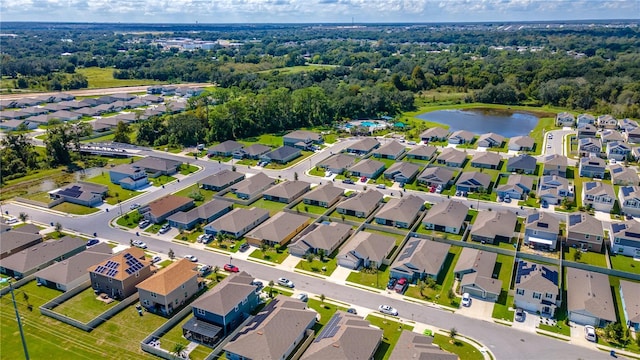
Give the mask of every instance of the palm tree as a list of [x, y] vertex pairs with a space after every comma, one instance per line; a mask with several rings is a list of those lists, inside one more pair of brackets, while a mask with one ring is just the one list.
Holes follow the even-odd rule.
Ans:
[[260, 246], [260, 249], [262, 253], [264, 259], [266, 257], [266, 253], [268, 249], [268, 245], [264, 242], [262, 242]]
[[19, 214], [19, 218], [22, 222], [26, 222], [28, 220], [29, 216], [24, 212], [20, 212]]
[[269, 288], [269, 297], [272, 297], [273, 287], [275, 284], [273, 280], [270, 280], [268, 284]]
[[172, 259], [176, 256], [175, 255], [174, 251], [170, 248], [168, 252], [168, 256], [171, 260]]
[[61, 232], [61, 231], [63, 228], [62, 224], [60, 222], [56, 222], [55, 226], [54, 228], [56, 232], [57, 232], [59, 236]]
[[215, 265], [212, 270], [213, 273], [216, 281], [217, 283], [219, 279], [219, 275], [220, 267], [216, 265]]
[[324, 302], [326, 298], [324, 294], [320, 294], [319, 298], [321, 302], [321, 304], [324, 308]]
[[423, 293], [426, 288], [426, 283], [422, 280], [421, 279], [418, 283], [418, 288], [420, 292], [420, 294], [423, 298], [425, 296], [424, 293]]
[[184, 344], [180, 343], [176, 343], [173, 348], [170, 354], [172, 354], [175, 359], [181, 359], [182, 357], [182, 353], [186, 348], [186, 346]]
[[452, 341], [454, 341], [456, 336], [457, 336], [458, 333], [456, 328], [454, 327], [450, 329], [449, 336], [450, 337]]

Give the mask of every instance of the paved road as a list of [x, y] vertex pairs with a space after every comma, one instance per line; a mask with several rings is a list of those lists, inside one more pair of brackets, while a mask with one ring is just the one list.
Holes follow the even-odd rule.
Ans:
[[[97, 96], [114, 94], [119, 93], [125, 93], [146, 92], [149, 85], [139, 86], [120, 87], [110, 88], [94, 89], [74, 90], [59, 92], [36, 92], [30, 93], [8, 94], [4, 94], [0, 95], [0, 100], [8, 99], [12, 100], [47, 95], [58, 95], [62, 93], [69, 94], [76, 96]], [[179, 86], [200, 87], [206, 87], [214, 85], [210, 83], [186, 83]]]

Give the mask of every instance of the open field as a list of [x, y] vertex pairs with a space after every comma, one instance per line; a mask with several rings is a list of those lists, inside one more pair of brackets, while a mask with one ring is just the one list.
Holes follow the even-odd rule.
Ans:
[[114, 68], [108, 68], [91, 67], [87, 68], [77, 68], [76, 72], [87, 77], [89, 89], [114, 87], [129, 86], [135, 86], [159, 84], [165, 83], [159, 81], [143, 79], [114, 79], [113, 74]]

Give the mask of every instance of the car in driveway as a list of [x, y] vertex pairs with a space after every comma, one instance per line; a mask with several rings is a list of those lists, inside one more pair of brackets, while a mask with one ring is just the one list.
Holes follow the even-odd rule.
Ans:
[[347, 310], [347, 314], [348, 313], [352, 314], [357, 315], [357, 310], [354, 308], [350, 308]]
[[405, 290], [407, 286], [407, 279], [405, 278], [400, 278], [397, 282], [395, 286], [394, 285], [394, 290], [398, 293], [402, 294]]
[[159, 230], [159, 233], [162, 234], [164, 234], [168, 232], [171, 228], [171, 226], [167, 223], [168, 224], [164, 224]]
[[198, 273], [203, 276], [207, 274], [212, 271], [212, 266], [203, 264], [198, 266]]
[[301, 293], [297, 295], [296, 294], [295, 298], [304, 302], [307, 302], [308, 300], [308, 295], [305, 293]]
[[462, 296], [461, 304], [466, 307], [470, 307], [472, 301], [469, 293], [464, 293]]
[[347, 184], [354, 184], [353, 180], [349, 179], [344, 179], [342, 182], [342, 183]]
[[133, 242], [132, 240], [132, 245], [139, 248], [144, 249], [148, 248], [147, 247], [147, 244], [139, 240], [134, 240]]
[[184, 258], [192, 262], [197, 262], [198, 260], [198, 258], [196, 256], [192, 255], [184, 255]]
[[258, 289], [259, 290], [263, 288], [264, 287], [263, 282], [258, 280], [255, 280], [251, 282], [251, 285], [256, 286]]
[[279, 285], [291, 288], [294, 288], [294, 284], [292, 281], [282, 277], [278, 279], [277, 282]]
[[156, 255], [156, 257], [155, 255], [152, 259], [152, 263], [157, 263], [161, 261], [161, 257]]
[[587, 341], [596, 342], [597, 340], [597, 336], [594, 327], [590, 325], [586, 325], [585, 328], [585, 339], [589, 340]]
[[524, 322], [526, 316], [524, 310], [520, 308], [517, 308], [515, 314], [515, 320], [518, 322]]
[[381, 313], [389, 315], [398, 316], [398, 311], [394, 308], [388, 305], [380, 305], [378, 309]]
[[97, 245], [100, 241], [97, 239], [91, 239], [87, 241], [86, 246], [88, 248], [92, 246]]
[[232, 264], [225, 264], [223, 268], [224, 268], [225, 271], [235, 273], [235, 272], [239, 272], [239, 268], [236, 266]]
[[15, 224], [19, 221], [18, 220], [15, 216], [10, 216], [6, 219], [6, 223], [10, 225]]
[[393, 278], [390, 278], [387, 285], [387, 289], [391, 290], [392, 289], [393, 289], [396, 283], [397, 279]]
[[145, 219], [140, 221], [138, 226], [139, 226], [140, 229], [143, 229], [149, 226], [152, 223], [148, 220]]
[[386, 189], [386, 185], [384, 184], [378, 184], [376, 187], [379, 189]]
[[244, 252], [248, 250], [250, 247], [250, 245], [249, 244], [245, 242], [246, 243], [241, 244], [239, 248], [240, 253], [241, 252]]
[[364, 183], [365, 182], [367, 181], [367, 177], [363, 176], [360, 178], [360, 181]]

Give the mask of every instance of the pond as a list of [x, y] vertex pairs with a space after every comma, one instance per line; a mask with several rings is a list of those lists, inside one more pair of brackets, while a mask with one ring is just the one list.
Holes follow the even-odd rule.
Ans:
[[484, 133], [493, 132], [509, 138], [522, 135], [528, 135], [536, 125], [539, 119], [535, 114], [527, 112], [498, 109], [493, 109], [475, 108], [477, 109], [455, 110], [441, 110], [420, 114], [416, 118], [449, 125], [451, 132], [459, 130], [467, 130], [479, 135]]

